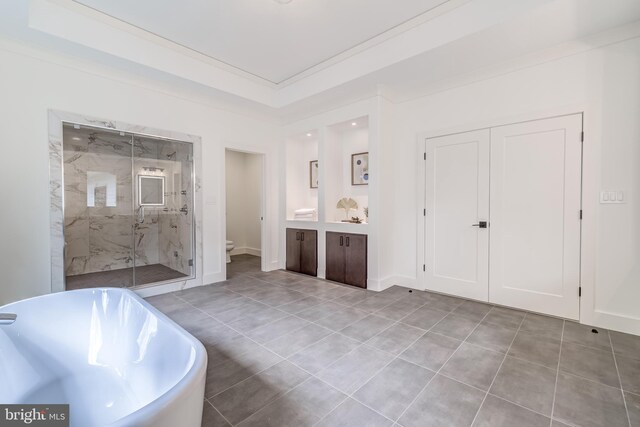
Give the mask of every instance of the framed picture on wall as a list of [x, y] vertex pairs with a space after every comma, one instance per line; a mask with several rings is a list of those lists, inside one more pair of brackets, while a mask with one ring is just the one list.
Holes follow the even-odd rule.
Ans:
[[315, 160], [314, 161], [310, 161], [310, 188], [318, 188], [318, 162], [319, 161]]
[[351, 181], [352, 185], [368, 185], [369, 180], [368, 163], [368, 152], [360, 153], [352, 154], [351, 159]]

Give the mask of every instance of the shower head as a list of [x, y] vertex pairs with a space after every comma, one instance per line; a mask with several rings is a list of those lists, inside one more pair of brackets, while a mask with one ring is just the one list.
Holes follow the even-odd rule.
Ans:
[[168, 159], [176, 158], [175, 157], [177, 152], [175, 150], [174, 152], [166, 155]]

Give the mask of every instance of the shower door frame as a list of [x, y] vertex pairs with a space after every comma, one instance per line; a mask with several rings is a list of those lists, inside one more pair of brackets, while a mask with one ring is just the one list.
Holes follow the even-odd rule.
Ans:
[[[106, 130], [123, 132], [128, 134], [146, 137], [192, 144], [192, 169], [191, 174], [193, 198], [192, 208], [192, 239], [191, 246], [193, 265], [190, 277], [133, 286], [129, 289], [135, 290], [144, 297], [203, 285], [202, 238], [202, 195], [200, 183], [201, 171], [201, 138], [197, 136], [110, 120], [106, 120], [78, 114], [54, 110], [49, 110], [50, 215], [51, 259], [51, 292], [65, 291], [66, 282], [64, 250], [65, 246], [64, 225], [64, 165], [63, 142], [63, 125], [66, 123]], [[135, 252], [135, 246], [131, 250]]]

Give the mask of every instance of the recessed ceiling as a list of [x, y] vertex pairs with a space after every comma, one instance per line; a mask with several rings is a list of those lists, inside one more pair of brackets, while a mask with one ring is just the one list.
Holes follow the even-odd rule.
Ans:
[[76, 0], [77, 2], [144, 30], [274, 83], [280, 83], [386, 32], [450, 0], [294, 0], [285, 4], [271, 0]]

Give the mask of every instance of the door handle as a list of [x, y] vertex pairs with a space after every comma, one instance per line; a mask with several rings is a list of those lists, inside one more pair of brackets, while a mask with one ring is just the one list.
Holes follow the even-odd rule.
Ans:
[[296, 232], [296, 240], [300, 240], [300, 233], [298, 232]]
[[346, 246], [349, 247], [349, 238], [347, 235], [346, 240]]
[[301, 241], [304, 241], [304, 232], [302, 232], [301, 235]]
[[486, 221], [478, 221], [480, 222], [476, 224], [472, 224], [473, 227], [486, 228], [488, 227], [488, 222]]
[[343, 246], [343, 236], [340, 236], [340, 246]]

